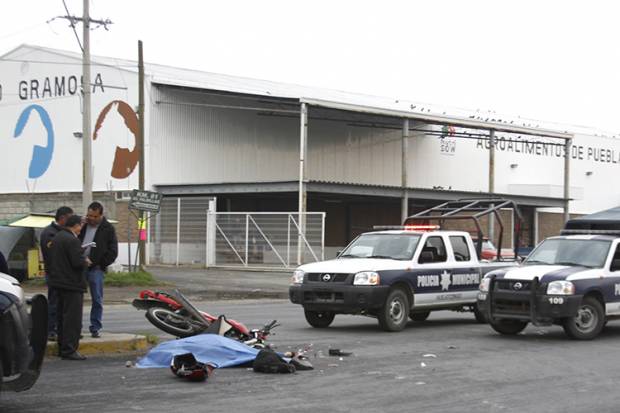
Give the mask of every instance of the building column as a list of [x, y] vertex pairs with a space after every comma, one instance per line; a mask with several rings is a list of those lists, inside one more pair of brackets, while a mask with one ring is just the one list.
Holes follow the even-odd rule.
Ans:
[[[488, 190], [489, 194], [493, 194], [495, 190], [494, 188], [495, 180], [495, 130], [491, 129], [489, 136], [489, 161], [488, 184]], [[488, 237], [491, 242], [494, 242], [494, 229], [495, 217], [492, 213], [488, 217]]]
[[570, 185], [570, 163], [572, 143], [572, 139], [567, 139], [565, 142], [565, 152], [564, 175], [564, 220], [565, 224], [570, 218], [569, 209]]
[[408, 175], [407, 171], [408, 159], [408, 150], [409, 128], [409, 118], [403, 119], [402, 140], [401, 160], [402, 188], [403, 193], [401, 203], [401, 223], [404, 224], [408, 216]]

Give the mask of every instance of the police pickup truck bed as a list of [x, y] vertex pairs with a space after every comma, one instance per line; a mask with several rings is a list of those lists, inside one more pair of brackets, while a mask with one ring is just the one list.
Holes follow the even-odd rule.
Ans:
[[519, 334], [530, 321], [536, 325], [561, 324], [568, 336], [575, 339], [591, 339], [597, 336], [609, 319], [620, 318], [620, 235], [568, 235], [549, 238], [542, 242], [519, 267], [502, 269], [488, 273], [481, 284], [478, 299], [479, 308], [485, 313], [491, 326], [499, 333], [509, 335]]
[[503, 262], [480, 264], [476, 255], [474, 245], [469, 233], [456, 231], [419, 231], [413, 230], [375, 231], [362, 234], [351, 243], [336, 259], [303, 265], [295, 270], [289, 291], [290, 301], [303, 306], [306, 319], [310, 325], [320, 328], [330, 326], [336, 314], [359, 314], [377, 317], [380, 327], [387, 331], [401, 331], [406, 325], [408, 316], [415, 321], [424, 321], [432, 311], [448, 309], [457, 310], [473, 310], [478, 321], [483, 321], [482, 315], [476, 309], [476, 299], [480, 280], [487, 272], [515, 264]]

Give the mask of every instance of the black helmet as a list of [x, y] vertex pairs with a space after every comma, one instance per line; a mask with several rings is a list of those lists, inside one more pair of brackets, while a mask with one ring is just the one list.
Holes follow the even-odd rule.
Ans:
[[173, 356], [170, 367], [172, 372], [178, 377], [185, 378], [191, 381], [205, 381], [215, 367], [211, 365], [199, 362], [196, 359], [192, 353], [188, 353], [184, 354]]

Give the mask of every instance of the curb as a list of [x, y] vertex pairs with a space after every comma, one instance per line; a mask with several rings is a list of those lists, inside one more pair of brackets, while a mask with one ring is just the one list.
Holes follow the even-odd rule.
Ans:
[[[78, 351], [82, 354], [87, 356], [131, 353], [139, 351], [146, 351], [148, 348], [147, 336], [131, 334], [109, 333], [102, 333], [100, 338], [84, 337], [80, 342]], [[49, 341], [46, 350], [46, 356], [50, 357], [54, 357], [58, 355], [58, 343]]]

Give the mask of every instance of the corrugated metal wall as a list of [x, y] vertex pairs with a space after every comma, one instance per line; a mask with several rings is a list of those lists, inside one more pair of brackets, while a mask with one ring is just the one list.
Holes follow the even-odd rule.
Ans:
[[[152, 185], [248, 182], [292, 181], [298, 180], [299, 138], [299, 118], [294, 115], [272, 116], [254, 111], [196, 106], [204, 103], [243, 106], [257, 106], [250, 101], [221, 96], [215, 97], [189, 91], [185, 91], [156, 86], [153, 91], [151, 110], [150, 143], [151, 179]], [[400, 184], [400, 131], [356, 126], [341, 122], [310, 118], [308, 130], [308, 179], [352, 183], [395, 185]]]
[[401, 134], [399, 130], [357, 126], [343, 122], [316, 120], [311, 118], [309, 122], [308, 172], [308, 178], [314, 180], [383, 185], [400, 185], [401, 175]]
[[[296, 180], [298, 163], [299, 120], [294, 118], [263, 116], [254, 111], [237, 110], [187, 105], [178, 103], [216, 103], [228, 105], [248, 105], [247, 101], [235, 102], [223, 97], [205, 97], [199, 94], [155, 87], [151, 109], [150, 149], [151, 163], [151, 183], [155, 185], [170, 184], [188, 184]], [[174, 103], [155, 103], [158, 101]]]

